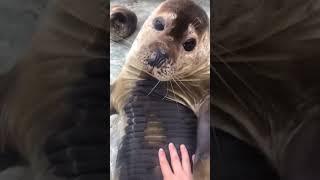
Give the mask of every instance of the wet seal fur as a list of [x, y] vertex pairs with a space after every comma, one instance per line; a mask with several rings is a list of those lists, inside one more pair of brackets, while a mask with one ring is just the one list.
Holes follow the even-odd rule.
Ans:
[[[198, 118], [198, 122], [209, 124], [209, 108], [208, 108], [210, 85], [210, 42], [209, 19], [205, 11], [193, 2], [189, 0], [167, 0], [162, 3], [151, 15], [146, 21], [140, 31], [130, 50], [125, 64], [117, 79], [111, 87], [110, 111], [119, 113], [123, 120], [127, 120], [129, 124], [136, 123], [135, 116], [139, 117], [135, 111], [135, 107], [145, 107], [144, 102], [148, 103], [155, 100], [158, 102], [167, 101], [191, 110], [195, 114], [194, 121]], [[209, 172], [210, 152], [210, 143], [204, 143], [200, 143], [201, 147], [197, 147], [197, 160], [205, 162], [206, 170], [201, 173], [195, 173], [195, 179], [208, 179], [210, 176]], [[138, 84], [150, 81], [150, 76], [154, 83], [148, 92], [139, 93], [139, 96], [135, 95], [137, 90], [146, 86]], [[166, 140], [166, 130], [162, 127], [156, 126], [155, 130], [146, 132], [160, 132], [161, 136]], [[124, 163], [118, 162], [120, 171], [115, 178], [126, 179], [122, 172], [121, 165], [126, 165], [126, 158]], [[165, 90], [164, 98], [154, 97], [153, 93], [164, 88]], [[138, 127], [132, 126], [126, 126], [134, 129], [131, 131], [125, 130], [127, 133], [125, 137], [134, 136]], [[133, 104], [130, 107], [135, 115], [133, 118], [126, 110], [129, 104]], [[154, 145], [154, 152], [156, 152], [160, 146], [164, 148], [165, 142]], [[197, 137], [202, 139], [207, 138], [209, 142], [210, 137], [210, 133], [205, 129], [207, 136]], [[141, 98], [146, 98], [146, 101], [134, 101], [134, 97]], [[154, 118], [158, 125], [163, 115], [159, 115], [158, 119]], [[130, 174], [139, 177], [139, 171], [134, 171]], [[174, 111], [166, 115], [178, 115], [180, 112]], [[140, 127], [140, 131], [145, 131], [147, 126]], [[159, 175], [151, 178], [162, 178], [160, 173], [155, 173]], [[138, 114], [141, 115], [143, 111], [139, 109]], [[155, 154], [149, 158], [158, 157]], [[151, 115], [149, 112], [143, 115]], [[145, 139], [145, 143], [151, 142]], [[159, 164], [154, 164], [154, 166], [159, 166]], [[173, 118], [170, 123], [175, 121]], [[195, 172], [199, 169], [194, 168]], [[162, 85], [166, 82], [166, 86]], [[128, 134], [130, 131], [132, 135]]]
[[135, 13], [125, 7], [119, 5], [115, 5], [111, 7], [110, 16], [110, 39], [115, 42], [120, 41], [128, 37], [135, 32], [137, 25], [137, 17]]

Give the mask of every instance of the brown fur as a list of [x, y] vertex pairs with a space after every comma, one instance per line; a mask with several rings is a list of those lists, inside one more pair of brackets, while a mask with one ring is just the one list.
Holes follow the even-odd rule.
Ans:
[[205, 159], [207, 160], [201, 160], [194, 164], [193, 175], [193, 179], [196, 180], [209, 180], [210, 178], [210, 159]]

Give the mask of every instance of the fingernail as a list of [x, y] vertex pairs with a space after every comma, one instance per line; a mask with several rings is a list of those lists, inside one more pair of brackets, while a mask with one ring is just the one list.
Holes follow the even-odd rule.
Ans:
[[165, 152], [164, 151], [161, 147], [159, 150], [159, 155], [161, 155]]
[[171, 149], [175, 148], [174, 144], [173, 143], [169, 143], [169, 148]]
[[160, 147], [158, 154], [160, 162], [161, 161], [165, 160], [164, 159], [165, 154], [163, 149], [161, 148]]
[[186, 146], [183, 144], [181, 144], [180, 147], [180, 149], [186, 149]]

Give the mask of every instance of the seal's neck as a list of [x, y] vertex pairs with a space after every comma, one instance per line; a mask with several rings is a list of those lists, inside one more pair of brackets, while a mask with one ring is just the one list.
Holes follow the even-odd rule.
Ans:
[[158, 79], [143, 79], [145, 80], [140, 80], [136, 81], [134, 88], [133, 87], [131, 95], [146, 96], [155, 97], [163, 99], [168, 95], [167, 84], [167, 82], [156, 80]]
[[118, 112], [122, 109], [127, 99], [134, 89], [138, 89], [142, 96], [151, 93], [154, 95], [159, 95], [166, 98], [165, 99], [174, 101], [182, 104], [194, 110], [197, 103], [209, 93], [209, 80], [198, 78], [200, 80], [192, 80], [192, 79], [188, 81], [184, 80], [160, 81], [148, 74], [138, 69], [133, 66], [128, 65], [124, 66], [119, 76], [119, 77], [115, 83], [115, 87], [112, 94], [111, 101], [113, 105]]

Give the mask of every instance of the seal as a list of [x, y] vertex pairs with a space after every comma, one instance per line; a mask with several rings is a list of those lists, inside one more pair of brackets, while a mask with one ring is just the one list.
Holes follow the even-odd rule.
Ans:
[[135, 32], [137, 24], [137, 17], [135, 13], [125, 7], [119, 5], [115, 5], [111, 7], [110, 16], [110, 39], [113, 41], [117, 42], [128, 37], [133, 33]]
[[[84, 0], [77, 1], [59, 0], [48, 4], [48, 12], [40, 25], [38, 30], [34, 33], [30, 47], [12, 70], [6, 74], [0, 77], [0, 145], [5, 155], [14, 152], [19, 161], [30, 167], [32, 176], [36, 179], [53, 179], [75, 177], [82, 179], [98, 179], [105, 178], [105, 161], [100, 157], [105, 157], [106, 128], [100, 126], [105, 120], [106, 78], [107, 58], [106, 51], [108, 47], [107, 40], [107, 20], [105, 16], [106, 7], [98, 0], [88, 2]], [[4, 163], [1, 158], [0, 167]]]
[[[119, 113], [121, 117], [127, 121], [127, 125], [125, 129], [125, 135], [118, 154], [116, 178], [121, 179], [162, 179], [159, 163], [157, 159], [157, 151], [160, 147], [168, 151], [167, 143], [172, 142], [176, 144], [185, 144], [192, 155], [195, 151], [196, 145], [197, 119], [199, 115], [199, 106], [209, 94], [210, 86], [210, 45], [209, 18], [203, 9], [190, 0], [167, 0], [160, 4], [147, 19], [142, 27], [129, 52], [125, 63], [117, 79], [111, 87], [110, 111]], [[201, 149], [210, 149], [206, 147]]]

